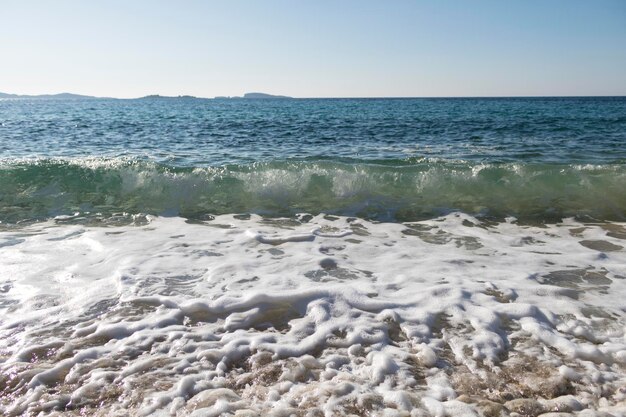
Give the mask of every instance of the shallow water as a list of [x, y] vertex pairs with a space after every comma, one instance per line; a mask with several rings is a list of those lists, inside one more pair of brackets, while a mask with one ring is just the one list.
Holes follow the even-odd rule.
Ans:
[[626, 98], [554, 99], [267, 100], [0, 100], [0, 414], [10, 416], [231, 416], [463, 416], [538, 415], [556, 411], [581, 416], [626, 416], [626, 168]]

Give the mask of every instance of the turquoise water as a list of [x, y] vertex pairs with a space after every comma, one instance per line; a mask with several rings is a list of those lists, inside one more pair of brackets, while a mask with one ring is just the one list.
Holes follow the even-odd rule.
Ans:
[[191, 219], [226, 213], [255, 213], [272, 216], [287, 216], [302, 212], [350, 215], [385, 221], [419, 220], [457, 210], [488, 218], [514, 217], [547, 222], [574, 215], [601, 220], [624, 220], [626, 210], [626, 98], [513, 98], [509, 99], [332, 99], [250, 100], [152, 99], [138, 100], [58, 100], [8, 99], [0, 101], [0, 221], [8, 223], [78, 214], [80, 218], [106, 220], [120, 213], [183, 216]]

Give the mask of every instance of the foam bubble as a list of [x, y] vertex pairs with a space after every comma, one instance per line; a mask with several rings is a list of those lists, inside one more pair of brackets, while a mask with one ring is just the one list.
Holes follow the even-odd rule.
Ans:
[[[476, 415], [523, 410], [620, 413], [624, 404], [626, 338], [622, 295], [626, 289], [626, 251], [607, 244], [623, 246], [622, 224], [582, 224], [568, 218], [558, 224], [533, 226], [510, 222], [486, 223], [456, 212], [445, 217], [414, 223], [377, 223], [355, 218], [301, 215], [299, 220], [226, 215], [193, 224], [181, 218], [150, 217], [138, 225], [95, 227], [52, 221], [0, 232], [0, 369], [0, 411], [5, 415], [69, 413], [159, 415], [288, 415], [292, 413], [378, 415]], [[600, 252], [583, 241], [602, 241], [615, 250]]]

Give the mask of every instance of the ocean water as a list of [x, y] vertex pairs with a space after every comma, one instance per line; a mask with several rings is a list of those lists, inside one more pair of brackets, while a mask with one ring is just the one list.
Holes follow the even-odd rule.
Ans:
[[195, 416], [462, 416], [537, 415], [555, 411], [583, 416], [626, 416], [626, 139], [626, 98], [203, 100], [199, 99], [87, 100], [0, 99], [0, 415]]

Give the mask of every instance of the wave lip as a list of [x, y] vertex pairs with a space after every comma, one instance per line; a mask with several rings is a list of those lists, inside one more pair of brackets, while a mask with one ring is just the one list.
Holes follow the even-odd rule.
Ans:
[[279, 216], [291, 216], [300, 212], [352, 215], [383, 221], [416, 221], [456, 211], [484, 217], [503, 218], [509, 216], [532, 221], [557, 221], [565, 217], [584, 216], [600, 220], [619, 221], [626, 217], [626, 167], [622, 164], [570, 164], [484, 163], [422, 159], [373, 162], [354, 160], [289, 160], [211, 167], [177, 167], [129, 158], [43, 159], [32, 160], [4, 160], [0, 165], [0, 220], [11, 223], [27, 219], [44, 219], [76, 212], [107, 217], [120, 213], [163, 215], [180, 215], [194, 220], [203, 216], [242, 212]]

